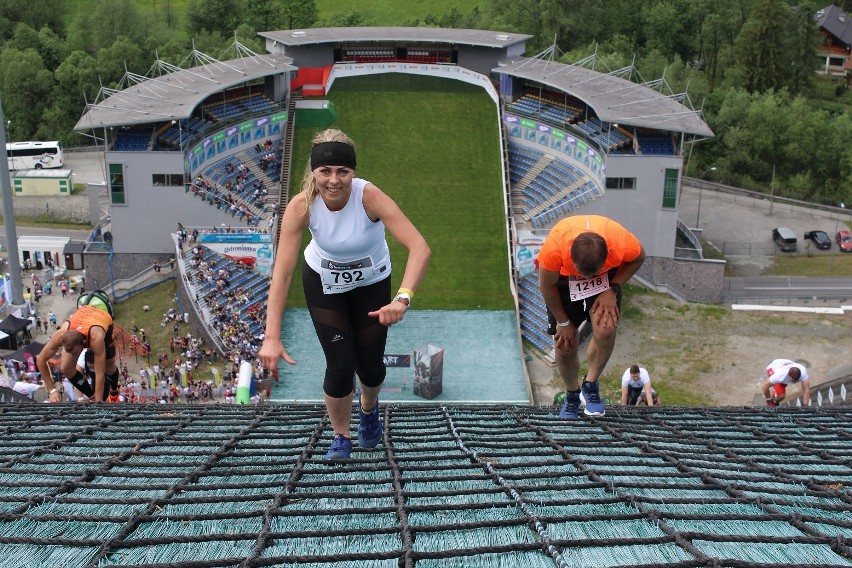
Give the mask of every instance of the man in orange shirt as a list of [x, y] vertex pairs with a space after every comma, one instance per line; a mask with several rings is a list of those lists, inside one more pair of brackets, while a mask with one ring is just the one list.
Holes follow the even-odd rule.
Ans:
[[[90, 401], [104, 401], [113, 387], [117, 388], [119, 373], [115, 360], [116, 348], [113, 337], [113, 325], [112, 310], [105, 293], [99, 290], [89, 294], [81, 295], [78, 301], [78, 308], [55, 332], [36, 358], [36, 363], [49, 394], [48, 402], [59, 402], [62, 396], [55, 387], [48, 363], [61, 346], [62, 350], [60, 358], [60, 372], [79, 390], [89, 397]], [[77, 370], [76, 363], [84, 348], [90, 349], [94, 355], [93, 363], [95, 378], [94, 387], [87, 382], [82, 373]]]
[[[645, 259], [644, 249], [638, 239], [618, 223], [605, 217], [593, 215], [577, 215], [560, 220], [551, 230], [538, 256], [540, 288], [548, 310], [548, 333], [554, 336], [555, 358], [566, 388], [566, 395], [560, 413], [562, 418], [577, 418], [581, 404], [581, 393], [585, 403], [585, 415], [603, 416], [606, 408], [600, 398], [598, 381], [613, 350], [620, 313], [621, 287], [638, 271]], [[588, 371], [583, 383], [579, 384], [578, 328], [586, 319], [592, 325], [592, 334], [587, 353]]]

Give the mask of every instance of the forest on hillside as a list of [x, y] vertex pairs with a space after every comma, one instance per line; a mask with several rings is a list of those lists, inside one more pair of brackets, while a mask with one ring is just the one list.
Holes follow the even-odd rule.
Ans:
[[[691, 144], [687, 174], [762, 191], [832, 205], [848, 200], [852, 177], [852, 95], [842, 80], [815, 73], [820, 63], [815, 53], [820, 41], [814, 14], [829, 3], [806, 0], [793, 4], [780, 0], [471, 0], [426, 2], [295, 0], [0, 0], [0, 99], [4, 108], [7, 140], [60, 139], [67, 147], [91, 143], [72, 129], [86, 107], [113, 89], [124, 89], [127, 73], [148, 77], [157, 59], [182, 67], [193, 65], [192, 50], [221, 59], [233, 58], [235, 41], [259, 53], [265, 51], [256, 31], [318, 27], [389, 25], [488, 29], [531, 34], [527, 55], [534, 55], [549, 49], [561, 63], [575, 63], [594, 55], [594, 69], [601, 72], [626, 72], [633, 81], [647, 83], [701, 111], [716, 137]], [[835, 6], [852, 13], [852, 0], [835, 0]]]

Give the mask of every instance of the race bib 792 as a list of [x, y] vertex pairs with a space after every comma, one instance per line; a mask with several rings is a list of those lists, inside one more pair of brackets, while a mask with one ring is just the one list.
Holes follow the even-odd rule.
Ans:
[[321, 261], [321, 277], [325, 293], [335, 293], [347, 290], [358, 286], [373, 275], [373, 264], [371, 256], [356, 260], [344, 263], [339, 263], [323, 258]]

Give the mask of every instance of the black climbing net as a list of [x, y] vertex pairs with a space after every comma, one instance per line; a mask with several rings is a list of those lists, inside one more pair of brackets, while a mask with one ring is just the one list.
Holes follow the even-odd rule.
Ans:
[[549, 407], [384, 405], [385, 441], [373, 450], [355, 449], [350, 464], [332, 466], [321, 460], [332, 437], [323, 406], [294, 404], [253, 406], [55, 405], [0, 405], [0, 545], [0, 567], [43, 566], [249, 567], [260, 566], [456, 567], [620, 566], [693, 567], [852, 566], [852, 411], [839, 409], [608, 408], [606, 418], [564, 421]]

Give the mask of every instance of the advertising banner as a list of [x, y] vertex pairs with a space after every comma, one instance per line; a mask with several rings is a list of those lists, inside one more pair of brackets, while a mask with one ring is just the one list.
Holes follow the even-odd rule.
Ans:
[[265, 276], [270, 276], [273, 262], [272, 235], [265, 233], [200, 233], [197, 241], [213, 251], [245, 265]]
[[384, 354], [383, 359], [386, 367], [392, 367], [407, 368], [411, 366], [411, 355], [405, 354], [406, 355]]
[[4, 309], [7, 305], [11, 296], [9, 286], [9, 282], [4, 275], [0, 275], [0, 309]]
[[515, 261], [519, 277], [523, 277], [537, 270], [536, 260], [544, 241], [544, 237], [536, 235], [529, 231], [519, 230], [517, 233], [517, 240], [514, 246]]

